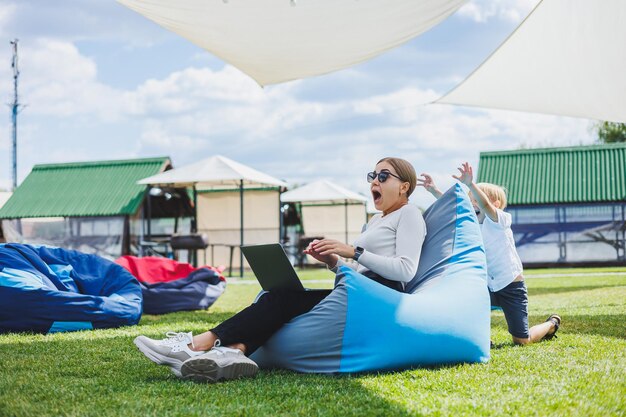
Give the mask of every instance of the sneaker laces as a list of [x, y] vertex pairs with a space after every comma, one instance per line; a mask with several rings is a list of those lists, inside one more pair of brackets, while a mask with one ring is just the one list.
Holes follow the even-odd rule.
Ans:
[[184, 332], [178, 332], [168, 331], [166, 334], [167, 339], [162, 340], [161, 343], [164, 345], [173, 345], [181, 343], [191, 343], [193, 347], [193, 339], [190, 340], [189, 334]]

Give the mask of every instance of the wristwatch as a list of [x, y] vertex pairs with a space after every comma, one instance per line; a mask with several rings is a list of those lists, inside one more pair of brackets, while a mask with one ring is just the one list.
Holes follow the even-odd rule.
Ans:
[[353, 256], [353, 259], [358, 262], [358, 261], [360, 257], [363, 253], [364, 252], [364, 248], [358, 246], [355, 248], [355, 252]]

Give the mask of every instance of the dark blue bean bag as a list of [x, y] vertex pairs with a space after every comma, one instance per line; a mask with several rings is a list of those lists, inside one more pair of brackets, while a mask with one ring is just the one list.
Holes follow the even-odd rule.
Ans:
[[168, 282], [161, 282], [152, 284], [141, 282], [144, 301], [144, 313], [149, 314], [164, 314], [172, 312], [183, 311], [200, 310], [209, 308], [219, 298], [226, 288], [226, 283], [217, 271], [206, 268], [199, 268], [188, 275], [187, 277]]
[[141, 316], [142, 308], [142, 294], [138, 281], [121, 266], [97, 256], [64, 249], [18, 244], [0, 244], [0, 333], [24, 331], [42, 333], [116, 327], [137, 324]]
[[218, 269], [210, 266], [195, 267], [190, 264], [160, 257], [136, 257], [127, 255], [119, 258], [114, 262], [126, 269], [140, 282], [143, 296], [143, 313], [148, 314], [164, 314], [174, 312], [207, 309], [221, 296], [226, 287], [226, 280]]

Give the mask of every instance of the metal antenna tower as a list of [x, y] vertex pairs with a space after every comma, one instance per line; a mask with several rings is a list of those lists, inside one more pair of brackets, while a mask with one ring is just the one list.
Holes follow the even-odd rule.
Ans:
[[14, 191], [17, 187], [17, 115], [21, 107], [18, 98], [18, 80], [19, 76], [18, 59], [18, 39], [10, 40], [13, 50], [12, 64], [14, 85], [14, 92], [13, 101], [10, 105], [12, 109], [12, 182], [12, 188]]

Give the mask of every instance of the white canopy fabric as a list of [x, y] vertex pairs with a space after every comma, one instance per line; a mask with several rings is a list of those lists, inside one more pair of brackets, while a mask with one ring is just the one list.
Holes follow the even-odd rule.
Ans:
[[327, 203], [336, 202], [340, 203], [349, 202], [366, 202], [367, 198], [359, 194], [344, 188], [327, 180], [319, 180], [300, 187], [291, 191], [286, 192], [281, 195], [281, 202], [320, 202]]
[[[242, 211], [243, 219], [245, 244], [249, 245], [279, 242], [281, 237], [279, 190], [246, 189], [243, 194], [243, 202], [239, 190], [199, 192], [197, 196], [197, 232], [207, 235], [210, 246], [205, 253], [206, 258], [212, 266], [226, 265], [231, 266], [235, 270], [239, 268], [241, 259], [239, 247], [241, 243]], [[243, 263], [244, 268], [248, 267], [244, 258]]]
[[436, 102], [462, 105], [535, 112], [619, 122], [626, 122], [626, 12], [626, 0], [543, 0], [507, 40], [463, 82]]
[[[301, 219], [304, 232], [307, 237], [323, 237], [338, 240], [350, 244], [354, 242], [361, 233], [364, 225], [367, 221], [367, 214], [365, 210], [365, 203], [355, 203], [341, 204], [337, 203], [329, 204], [304, 203], [301, 203]], [[308, 257], [309, 262], [313, 262], [313, 258]]]
[[262, 86], [332, 72], [370, 59], [409, 40], [434, 26], [456, 11], [466, 0], [232, 0], [119, 0], [117, 1], [169, 30], [178, 34], [205, 49], [249, 75]]
[[[296, 202], [305, 203], [301, 205], [303, 227], [307, 236], [322, 236], [333, 239], [342, 240], [346, 243], [353, 241], [361, 232], [366, 216], [365, 210], [367, 199], [366, 197], [326, 180], [319, 180], [282, 194], [280, 202]], [[309, 262], [315, 262], [309, 256]]]
[[244, 188], [267, 186], [277, 186], [286, 187], [287, 183], [223, 156], [217, 155], [180, 168], [176, 168], [138, 181], [138, 184], [153, 185], [196, 186], [198, 190], [213, 189], [222, 189], [239, 188], [243, 181]]

